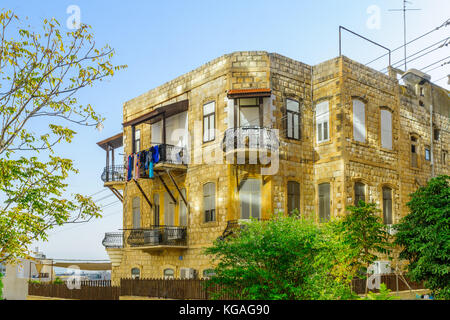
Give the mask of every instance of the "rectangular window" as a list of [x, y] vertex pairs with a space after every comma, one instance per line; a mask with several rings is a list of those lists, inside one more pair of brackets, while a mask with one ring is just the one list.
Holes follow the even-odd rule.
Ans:
[[174, 226], [175, 221], [174, 220], [175, 207], [176, 203], [174, 203], [168, 192], [165, 192], [164, 195], [164, 225], [167, 226]]
[[205, 218], [205, 222], [215, 221], [216, 220], [215, 209], [215, 184], [213, 183], [206, 183], [203, 187], [203, 196], [204, 194], [203, 202], [203, 206]]
[[328, 183], [323, 183], [318, 186], [319, 209], [319, 218], [320, 222], [328, 221], [330, 218], [330, 184]]
[[292, 181], [288, 181], [287, 190], [288, 188], [288, 215], [292, 214], [293, 210], [297, 209], [300, 214], [300, 185], [298, 182]]
[[392, 219], [392, 189], [388, 188], [389, 187], [385, 187], [382, 189], [383, 197], [383, 218], [384, 224], [389, 225], [393, 224]]
[[325, 101], [318, 104], [317, 103], [316, 110], [316, 115], [317, 141], [318, 143], [328, 141], [329, 139], [329, 101]]
[[153, 208], [154, 212], [153, 223], [154, 226], [159, 226], [160, 222], [160, 205], [159, 194], [155, 194], [154, 197], [154, 204]]
[[300, 138], [300, 111], [299, 102], [295, 101], [296, 100], [287, 99], [286, 111], [287, 115], [286, 120], [287, 118], [287, 137], [293, 139], [299, 140]]
[[431, 161], [431, 157], [430, 148], [428, 147], [426, 148], [425, 149], [425, 160], [427, 161]]
[[244, 98], [239, 100], [239, 127], [261, 127], [260, 118], [260, 107], [258, 98]]
[[[185, 203], [181, 197], [180, 198], [179, 203], [180, 201], [179, 208], [179, 216], [180, 226], [187, 226], [187, 208]], [[182, 188], [181, 192], [185, 199], [186, 199], [186, 190]]]
[[140, 208], [140, 199], [139, 197], [135, 197], [132, 201], [132, 213], [133, 229], [137, 229], [141, 228]]
[[442, 165], [445, 167], [447, 163], [447, 161], [448, 155], [447, 157], [448, 152], [446, 150], [442, 150]]
[[359, 205], [359, 201], [365, 201], [365, 186], [363, 183], [357, 182], [354, 187], [355, 197], [354, 205], [357, 206]]
[[133, 128], [134, 139], [133, 144], [133, 153], [141, 152], [140, 151], [140, 143], [141, 139], [140, 134], [140, 130], [135, 130], [133, 126]]
[[411, 138], [412, 143], [411, 146], [411, 166], [415, 168], [418, 168], [417, 154], [416, 147], [416, 138], [412, 137]]
[[213, 141], [215, 138], [215, 102], [209, 102], [203, 106], [203, 142]]
[[162, 120], [159, 121], [152, 124], [151, 125], [151, 144], [153, 145], [160, 144], [163, 142], [162, 135]]
[[355, 141], [364, 142], [366, 141], [365, 114], [365, 105], [362, 101], [355, 99], [353, 101], [353, 137]]
[[392, 150], [392, 114], [389, 110], [382, 109], [381, 112], [381, 144], [382, 148], [384, 148]]
[[248, 179], [243, 181], [239, 192], [241, 219], [250, 219], [250, 217], [260, 219], [261, 203], [261, 181], [258, 179]]

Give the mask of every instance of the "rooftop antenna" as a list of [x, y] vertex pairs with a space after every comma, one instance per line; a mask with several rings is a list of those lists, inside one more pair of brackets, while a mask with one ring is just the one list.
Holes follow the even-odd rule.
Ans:
[[412, 2], [405, 0], [403, 0], [403, 8], [401, 9], [390, 9], [387, 11], [403, 11], [404, 29], [404, 68], [406, 73], [407, 67], [407, 63], [406, 59], [407, 55], [406, 44], [407, 44], [406, 35], [406, 11], [417, 11], [422, 9], [407, 9], [406, 6], [408, 4], [412, 4]]

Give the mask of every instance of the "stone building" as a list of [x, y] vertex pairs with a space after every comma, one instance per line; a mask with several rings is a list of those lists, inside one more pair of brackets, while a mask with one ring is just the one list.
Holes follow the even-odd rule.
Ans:
[[[241, 219], [255, 218], [268, 219], [276, 212], [290, 212], [295, 208], [303, 215], [311, 215], [319, 221], [344, 215], [346, 206], [362, 200], [378, 203], [385, 224], [394, 224], [408, 212], [406, 204], [410, 193], [434, 175], [450, 174], [448, 164], [450, 100], [448, 91], [430, 82], [428, 76], [412, 69], [397, 80], [400, 71], [390, 68], [388, 76], [343, 56], [311, 66], [274, 53], [255, 51], [227, 54], [125, 103], [123, 107], [123, 132], [97, 144], [107, 152], [106, 167], [102, 177], [106, 184], [123, 203], [123, 232], [107, 233], [103, 242], [113, 262], [112, 281], [132, 277], [174, 278], [207, 277], [211, 270], [211, 260], [201, 252], [218, 237], [226, 236]], [[128, 156], [151, 149], [154, 155], [157, 145], [159, 161], [146, 161], [136, 173], [127, 171], [128, 164], [136, 165]], [[125, 157], [118, 166], [114, 165], [114, 150], [123, 145]]]

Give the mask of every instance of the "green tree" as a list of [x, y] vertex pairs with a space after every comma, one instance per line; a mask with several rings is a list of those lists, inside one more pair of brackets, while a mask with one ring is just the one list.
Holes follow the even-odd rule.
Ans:
[[[69, 174], [78, 173], [71, 160], [59, 157], [54, 149], [57, 143], [71, 143], [75, 132], [69, 125], [99, 126], [104, 119], [96, 113], [91, 105], [79, 105], [76, 98], [77, 92], [82, 88], [92, 86], [103, 79], [110, 77], [118, 70], [126, 66], [113, 66], [111, 62], [114, 52], [109, 46], [98, 48], [88, 25], [82, 25], [76, 31], [64, 32], [55, 19], [44, 20], [41, 32], [35, 32], [31, 26], [23, 27], [23, 22], [10, 11], [0, 11], [0, 262], [11, 262], [20, 257], [27, 257], [28, 247], [34, 240], [46, 240], [48, 229], [68, 223], [80, 223], [88, 221], [93, 217], [100, 217], [100, 208], [88, 197], [76, 193], [71, 200], [63, 196], [67, 186], [65, 181]], [[42, 132], [37, 133], [36, 123]], [[45, 123], [48, 129], [41, 129]]]
[[339, 262], [341, 255], [345, 250], [326, 224], [319, 225], [311, 220], [294, 216], [279, 216], [269, 221], [245, 223], [236, 234], [225, 239], [215, 241], [213, 246], [206, 249], [204, 253], [211, 255], [216, 264], [215, 271], [216, 275], [210, 279], [210, 284], [221, 288], [216, 297], [231, 295], [240, 299], [267, 299], [271, 300], [284, 299], [348, 299], [353, 297], [349, 284], [334, 277], [332, 271], [335, 265]]
[[396, 300], [401, 299], [397, 296], [395, 296], [391, 294], [391, 290], [387, 288], [386, 284], [382, 283], [380, 285], [380, 292], [378, 293], [370, 292], [364, 297], [359, 299], [362, 300]]
[[411, 195], [411, 199], [407, 204], [411, 212], [401, 220], [399, 224], [394, 227], [397, 229], [395, 243], [401, 246], [400, 258], [408, 260], [407, 268], [410, 279], [417, 282], [424, 281], [424, 285], [428, 288], [432, 290], [437, 298], [446, 299], [450, 299], [450, 197], [449, 176], [442, 175], [429, 180], [426, 186], [420, 188]]
[[3, 275], [4, 274], [0, 273], [0, 300], [4, 299], [3, 298], [2, 294], [3, 292], [3, 283], [2, 281]]

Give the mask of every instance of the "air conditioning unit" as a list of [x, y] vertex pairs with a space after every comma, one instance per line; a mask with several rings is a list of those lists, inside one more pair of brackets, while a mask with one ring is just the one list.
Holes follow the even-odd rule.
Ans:
[[368, 270], [372, 270], [374, 274], [389, 274], [392, 272], [391, 269], [391, 265], [389, 261], [375, 261]]
[[195, 279], [196, 277], [196, 270], [192, 268], [181, 268], [180, 271], [180, 278], [183, 279]]
[[397, 231], [393, 226], [394, 225], [387, 225], [387, 231], [390, 235], [394, 235], [398, 232]]

